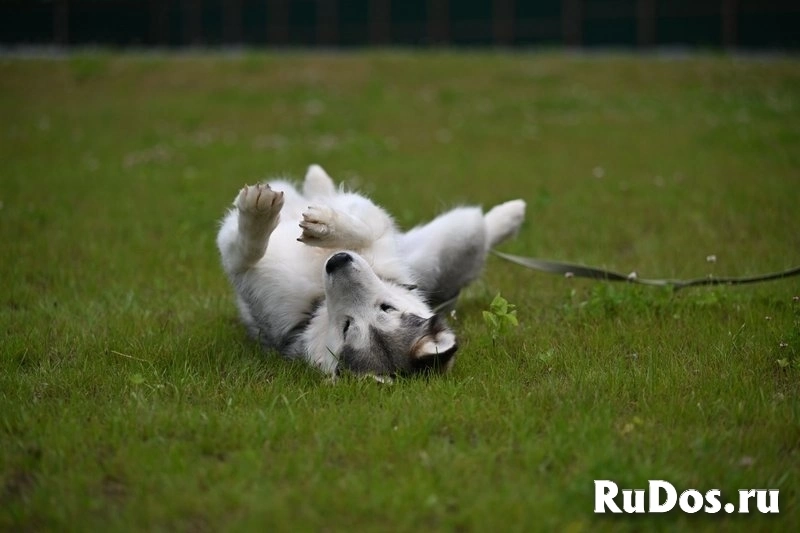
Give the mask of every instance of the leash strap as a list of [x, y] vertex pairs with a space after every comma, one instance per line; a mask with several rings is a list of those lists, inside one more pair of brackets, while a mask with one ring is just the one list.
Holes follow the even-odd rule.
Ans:
[[666, 286], [677, 290], [689, 287], [707, 285], [741, 285], [776, 280], [800, 275], [800, 266], [784, 271], [749, 277], [709, 277], [684, 280], [670, 279], [653, 279], [639, 278], [635, 272], [625, 275], [602, 269], [576, 264], [538, 259], [514, 255], [492, 250], [494, 255], [511, 262], [533, 270], [570, 277], [578, 277], [599, 280], [625, 282], [651, 286]]

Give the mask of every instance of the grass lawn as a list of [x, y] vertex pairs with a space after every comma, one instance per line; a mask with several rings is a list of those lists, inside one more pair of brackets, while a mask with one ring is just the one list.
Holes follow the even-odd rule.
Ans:
[[[310, 53], [171, 56], [80, 55], [61, 59], [0, 58], [0, 530], [58, 530], [363, 530], [574, 531], [663, 529], [798, 530], [800, 513], [800, 279], [750, 286], [670, 291], [546, 276], [491, 258], [483, 278], [464, 294], [452, 322], [460, 337], [459, 360], [450, 376], [396, 381], [391, 387], [352, 378], [332, 384], [312, 370], [262, 352], [238, 324], [231, 291], [221, 271], [214, 242], [217, 222], [241, 186], [271, 175], [301, 176], [314, 161], [387, 207], [406, 228], [453, 205], [527, 199], [529, 216], [518, 239], [502, 248], [511, 253], [588, 263], [652, 278], [758, 274], [800, 265], [800, 62], [791, 59], [675, 58], [600, 55], [382, 52], [345, 54]], [[648, 479], [668, 480], [679, 490], [720, 488], [723, 502], [737, 501], [737, 489], [780, 488], [780, 514], [593, 515], [594, 479], [611, 479], [622, 488], [646, 488]], [[517, 306], [520, 326], [494, 339], [481, 314], [498, 292]]]

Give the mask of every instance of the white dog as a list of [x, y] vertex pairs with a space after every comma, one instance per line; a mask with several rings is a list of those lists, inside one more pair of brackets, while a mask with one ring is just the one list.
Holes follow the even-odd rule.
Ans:
[[250, 334], [266, 346], [290, 358], [301, 358], [331, 375], [342, 370], [384, 376], [430, 370], [447, 371], [453, 362], [457, 338], [433, 310], [455, 300], [461, 289], [479, 275], [489, 249], [516, 233], [524, 219], [525, 203], [519, 199], [496, 206], [484, 215], [478, 207], [462, 207], [449, 211], [425, 225], [401, 234], [388, 214], [364, 196], [337, 188], [321, 166], [310, 166], [300, 194], [292, 184], [282, 181], [243, 187], [221, 226], [217, 241], [225, 271], [235, 289], [240, 315]]

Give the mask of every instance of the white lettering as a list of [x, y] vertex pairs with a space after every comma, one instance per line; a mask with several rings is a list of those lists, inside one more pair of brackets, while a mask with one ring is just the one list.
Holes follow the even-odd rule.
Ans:
[[618, 493], [618, 488], [615, 482], [607, 480], [595, 480], [595, 506], [594, 513], [606, 513], [606, 508], [614, 513], [621, 513], [621, 511], [613, 500], [613, 499]]
[[645, 513], [645, 490], [641, 489], [636, 489], [634, 490], [623, 490], [623, 510], [627, 513]]
[[720, 501], [719, 502], [720, 491], [716, 489], [713, 489], [706, 492], [705, 499], [708, 504], [704, 509], [704, 512], [714, 514], [720, 511], [722, 507]]
[[[779, 490], [757, 490], [757, 507], [760, 513], [779, 513], [779, 503], [778, 499], [779, 495]], [[768, 506], [766, 501], [767, 493], [769, 494], [770, 501]]]
[[[654, 513], [663, 513], [671, 511], [677, 502], [677, 492], [671, 483], [661, 480], [651, 480], [648, 485], [649, 493], [649, 512]], [[662, 489], [666, 492], [666, 500], [662, 503], [660, 500], [659, 494]]]
[[739, 490], [739, 513], [744, 514], [749, 513], [749, 499], [755, 495], [756, 490]]
[[[704, 501], [701, 493], [696, 490], [690, 489], [682, 493], [679, 500], [679, 506], [684, 512], [693, 514], [699, 511], [703, 506]], [[694, 500], [691, 504], [689, 500]]]
[[695, 489], [688, 489], [679, 494], [675, 487], [670, 482], [663, 480], [649, 480], [647, 489], [622, 489], [612, 480], [594, 480], [595, 492], [594, 513], [624, 513], [628, 514], [665, 513], [673, 511], [677, 505], [682, 512], [692, 514], [702, 512], [710, 514], [716, 514], [722, 511], [727, 514], [737, 513], [746, 514], [751, 513], [750, 504], [754, 503], [756, 508], [751, 512], [779, 514], [780, 491], [776, 489], [739, 489], [738, 507], [735, 500], [727, 503], [723, 501], [720, 489], [710, 489], [704, 493]]

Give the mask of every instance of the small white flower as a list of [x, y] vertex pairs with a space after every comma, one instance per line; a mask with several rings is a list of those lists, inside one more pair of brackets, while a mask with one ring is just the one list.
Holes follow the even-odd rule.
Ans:
[[717, 260], [717, 256], [713, 254], [711, 254], [706, 256], [706, 262], [711, 263], [715, 263]]
[[605, 176], [605, 172], [604, 168], [600, 166], [597, 166], [593, 168], [592, 173], [594, 177], [599, 179], [604, 177]]
[[745, 467], [749, 467], [753, 465], [755, 463], [755, 459], [753, 457], [749, 456], [744, 456], [739, 459], [739, 466]]

